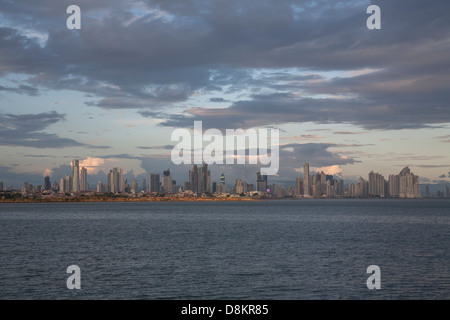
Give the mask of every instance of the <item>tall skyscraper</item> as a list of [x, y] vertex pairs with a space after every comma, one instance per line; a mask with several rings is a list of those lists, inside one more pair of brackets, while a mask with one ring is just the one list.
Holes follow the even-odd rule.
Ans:
[[301, 178], [296, 178], [296, 186], [295, 193], [297, 196], [302, 195], [303, 195], [304, 191], [303, 190], [304, 186], [303, 185], [303, 179]]
[[131, 193], [138, 193], [138, 184], [136, 179], [133, 179], [132, 182]]
[[192, 170], [189, 171], [189, 178], [190, 190], [194, 192], [195, 193], [201, 193], [201, 183], [202, 177], [201, 172], [198, 168], [197, 165], [194, 165], [192, 169]]
[[73, 179], [70, 175], [66, 175], [65, 179], [64, 180], [64, 192], [69, 193], [73, 192]]
[[388, 191], [389, 197], [393, 197], [392, 198], [401, 196], [400, 195], [400, 176], [398, 175], [391, 175], [393, 174], [389, 175], [388, 184]]
[[87, 177], [87, 170], [84, 166], [81, 170], [80, 181], [80, 191], [87, 191], [89, 187], [88, 188]]
[[65, 179], [63, 178], [60, 179], [59, 193], [65, 193]]
[[420, 190], [419, 177], [415, 175], [410, 171], [409, 167], [404, 167], [399, 174], [400, 178], [400, 197], [403, 198], [420, 198]]
[[163, 172], [162, 180], [162, 184], [163, 192], [167, 193], [171, 193], [173, 189], [173, 183], [172, 178], [170, 175], [170, 171], [169, 169]]
[[118, 192], [123, 193], [124, 190], [123, 189], [124, 184], [123, 175], [123, 170], [122, 168], [118, 168]]
[[79, 170], [79, 160], [76, 160], [76, 159], [72, 161], [72, 181], [73, 185], [72, 187], [72, 191], [76, 193], [80, 191], [80, 187]]
[[267, 175], [261, 175], [261, 172], [259, 171], [257, 172], [256, 185], [256, 191], [265, 192], [267, 191]]
[[3, 183], [4, 182], [0, 181], [0, 191], [3, 191]]
[[150, 174], [149, 177], [149, 192], [160, 192], [160, 175], [158, 174]]
[[45, 176], [44, 181], [44, 190], [50, 191], [51, 189], [51, 185], [50, 178], [49, 176]]
[[208, 164], [204, 163], [206, 164], [203, 164], [201, 174], [201, 192], [203, 193], [207, 192], [211, 192], [211, 175], [209, 170], [208, 169]]
[[120, 170], [122, 170], [118, 168], [114, 168], [109, 172], [108, 177], [108, 191], [112, 193], [117, 193], [119, 192], [119, 188], [121, 184], [120, 181]]
[[309, 197], [310, 195], [310, 186], [309, 167], [309, 163], [305, 163], [303, 169], [304, 178], [303, 179], [303, 184], [304, 194], [303, 192], [304, 197]]

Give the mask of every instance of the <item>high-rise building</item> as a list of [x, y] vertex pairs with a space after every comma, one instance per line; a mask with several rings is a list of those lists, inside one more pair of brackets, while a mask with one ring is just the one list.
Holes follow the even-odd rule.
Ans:
[[197, 165], [194, 165], [192, 169], [192, 170], [189, 171], [189, 176], [190, 190], [194, 192], [195, 193], [200, 193], [202, 192], [201, 185], [202, 177], [201, 172], [198, 168]]
[[99, 180], [97, 184], [97, 190], [96, 188], [97, 193], [101, 193], [105, 191], [104, 188], [104, 187], [103, 183]]
[[49, 176], [45, 176], [44, 179], [44, 190], [50, 191], [51, 189], [51, 185], [50, 178]]
[[296, 184], [295, 195], [300, 196], [301, 194], [302, 196], [304, 192], [303, 190], [304, 186], [303, 188], [303, 179], [301, 178], [296, 178]]
[[256, 191], [262, 192], [266, 192], [267, 190], [267, 175], [262, 175], [260, 171], [258, 171], [256, 175]]
[[399, 197], [400, 195], [400, 176], [398, 175], [389, 175], [388, 184], [388, 191], [389, 197]]
[[400, 178], [400, 198], [420, 198], [420, 190], [419, 177], [413, 174], [408, 167], [404, 167], [399, 174]]
[[80, 191], [79, 166], [79, 160], [76, 160], [76, 159], [72, 161], [72, 183], [73, 183], [72, 187], [72, 191], [76, 193]]
[[116, 193], [120, 192], [119, 189], [121, 185], [120, 179], [120, 173], [121, 169], [117, 168], [114, 168], [109, 172], [108, 177], [108, 191], [112, 193]]
[[138, 184], [136, 179], [134, 179], [132, 180], [131, 193], [134, 193], [132, 194], [137, 193], [138, 193]]
[[162, 181], [162, 191], [166, 193], [171, 193], [173, 190], [173, 183], [172, 178], [170, 175], [170, 171], [169, 169], [163, 172]]
[[143, 179], [142, 186], [142, 190], [143, 192], [147, 192], [147, 190], [146, 179]]
[[221, 175], [220, 182], [222, 185], [225, 185], [225, 176], [223, 172]]
[[202, 167], [201, 174], [201, 191], [202, 193], [209, 192], [210, 194], [211, 190], [211, 177], [210, 172], [208, 169], [208, 164], [204, 163]]
[[118, 168], [118, 192], [123, 193], [124, 191], [124, 185], [123, 174], [123, 170], [122, 168]]
[[373, 196], [384, 197], [386, 196], [386, 182], [383, 176], [379, 173], [374, 173], [372, 170], [369, 174], [369, 195]]
[[241, 194], [245, 192], [244, 187], [244, 183], [241, 179], [237, 179], [235, 185], [235, 193], [237, 194]]
[[0, 181], [0, 191], [3, 191], [3, 183], [4, 182]]
[[70, 175], [66, 175], [66, 177], [64, 179], [63, 186], [64, 184], [63, 192], [68, 193], [74, 192], [73, 191], [73, 180], [71, 176]]
[[311, 193], [310, 192], [311, 185], [310, 187], [309, 167], [309, 163], [305, 163], [303, 169], [304, 178], [303, 179], [303, 186], [304, 194], [303, 192], [304, 197], [310, 197]]
[[150, 174], [149, 177], [149, 192], [160, 192], [160, 175], [158, 174]]
[[87, 170], [84, 166], [81, 170], [80, 181], [80, 191], [87, 191], [89, 188], [87, 181]]

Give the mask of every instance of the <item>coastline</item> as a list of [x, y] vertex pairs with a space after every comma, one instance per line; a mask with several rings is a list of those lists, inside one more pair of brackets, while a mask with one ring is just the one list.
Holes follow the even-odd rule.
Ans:
[[240, 201], [259, 201], [264, 199], [256, 199], [245, 197], [240, 198], [234, 197], [213, 198], [191, 197], [141, 197], [137, 198], [121, 197], [106, 197], [96, 196], [94, 197], [66, 197], [44, 198], [29, 198], [7, 199], [0, 199], [0, 203], [56, 203], [79, 202], [207, 202]]

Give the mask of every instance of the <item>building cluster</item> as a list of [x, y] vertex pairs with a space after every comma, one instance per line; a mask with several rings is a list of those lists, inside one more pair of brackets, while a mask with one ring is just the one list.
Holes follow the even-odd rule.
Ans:
[[359, 197], [363, 198], [368, 197], [395, 198], [420, 198], [420, 190], [419, 177], [413, 174], [407, 166], [397, 175], [389, 175], [387, 182], [384, 177], [384, 176], [378, 173], [370, 172], [367, 181], [360, 176], [359, 183], [349, 185], [348, 196], [353, 197]]
[[[130, 183], [124, 176], [122, 168], [114, 168], [109, 171], [106, 184], [99, 180], [95, 188], [90, 188], [88, 181], [88, 172], [86, 168], [80, 168], [78, 160], [73, 160], [71, 164], [72, 172], [59, 180], [59, 185], [55, 180], [52, 184], [49, 176], [44, 177], [44, 185], [34, 186], [25, 182], [20, 191], [24, 194], [37, 193], [49, 193], [70, 194], [93, 193], [134, 194], [142, 193], [190, 195], [195, 196], [205, 195], [252, 196], [256, 194], [268, 197], [321, 198], [370, 198], [374, 197], [385, 198], [420, 198], [419, 176], [414, 175], [407, 166], [397, 175], [389, 175], [387, 181], [381, 173], [369, 172], [367, 181], [361, 177], [357, 183], [345, 185], [343, 179], [337, 179], [332, 175], [321, 172], [310, 173], [309, 163], [305, 163], [303, 167], [303, 177], [297, 177], [295, 186], [284, 186], [273, 184], [269, 184], [267, 176], [257, 172], [255, 184], [238, 178], [233, 185], [226, 185], [225, 176], [222, 172], [219, 182], [211, 182], [211, 172], [208, 168], [208, 163], [201, 166], [194, 165], [189, 171], [188, 180], [181, 187], [172, 177], [169, 169], [163, 171], [162, 176], [158, 173], [150, 173], [147, 180], [143, 179], [140, 186], [135, 178]], [[443, 195], [449, 197], [449, 189], [446, 185]], [[3, 183], [0, 181], [0, 191], [3, 191]], [[430, 196], [428, 191], [426, 197]]]

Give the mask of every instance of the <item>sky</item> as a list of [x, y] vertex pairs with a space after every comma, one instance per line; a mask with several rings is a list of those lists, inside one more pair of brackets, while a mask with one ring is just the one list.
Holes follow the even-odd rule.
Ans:
[[[122, 167], [128, 179], [141, 179], [168, 169], [179, 185], [188, 180], [189, 165], [175, 165], [169, 156], [176, 142], [170, 140], [172, 132], [177, 128], [193, 129], [194, 121], [202, 121], [204, 129], [278, 129], [280, 133], [280, 166], [277, 176], [269, 176], [269, 183], [294, 184], [296, 177], [301, 177], [303, 164], [309, 162], [312, 171], [324, 171], [350, 182], [366, 177], [371, 170], [385, 175], [398, 174], [405, 165], [425, 183], [450, 182], [450, 3], [444, 0], [421, 1], [409, 0], [350, 1], [176, 0], [70, 0], [12, 1], [0, 0], [0, 180], [7, 186], [21, 187], [25, 181], [42, 185], [45, 174], [57, 181], [71, 172], [70, 163], [75, 158], [88, 169], [90, 186], [94, 187], [99, 179], [106, 184], [106, 174], [114, 167]], [[259, 165], [210, 165], [212, 181], [219, 181], [222, 172], [229, 185], [239, 178], [253, 184]], [[381, 29], [367, 29], [367, 6], [378, 5], [381, 12]], [[68, 29], [66, 23], [71, 14], [66, 12], [68, 5], [78, 5], [81, 10], [81, 29]]]

